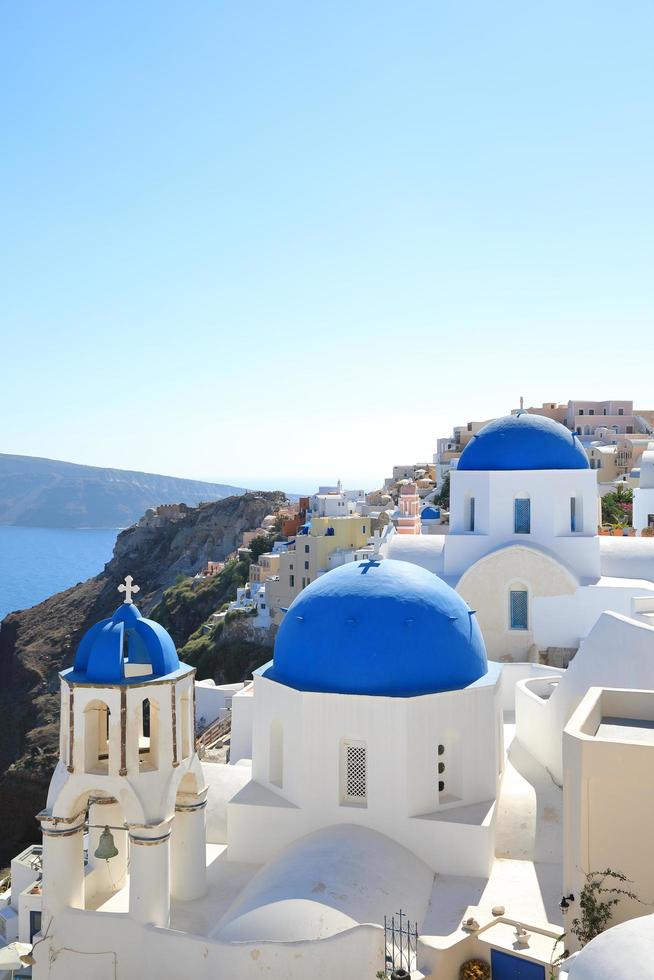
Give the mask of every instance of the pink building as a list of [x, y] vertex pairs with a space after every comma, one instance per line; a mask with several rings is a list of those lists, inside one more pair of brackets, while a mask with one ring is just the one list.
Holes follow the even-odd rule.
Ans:
[[416, 485], [412, 481], [402, 485], [399, 492], [399, 498], [398, 502], [400, 514], [396, 521], [397, 532], [400, 534], [420, 534], [420, 518], [419, 513], [421, 504]]

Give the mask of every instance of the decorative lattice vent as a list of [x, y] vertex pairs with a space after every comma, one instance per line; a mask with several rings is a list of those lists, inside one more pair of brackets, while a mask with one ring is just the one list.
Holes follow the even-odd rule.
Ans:
[[520, 590], [510, 591], [510, 617], [512, 629], [528, 629], [528, 595], [527, 591]]
[[366, 799], [367, 793], [367, 750], [365, 745], [361, 743], [350, 743], [345, 745], [345, 797], [350, 800], [362, 801]]

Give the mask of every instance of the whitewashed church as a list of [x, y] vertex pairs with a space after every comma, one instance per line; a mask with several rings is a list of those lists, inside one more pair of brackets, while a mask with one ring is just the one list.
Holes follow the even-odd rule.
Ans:
[[[379, 555], [329, 571], [294, 600], [278, 632], [273, 659], [232, 699], [230, 762], [200, 762], [195, 750], [196, 683], [165, 630], [138, 614], [128, 579], [121, 607], [84, 636], [71, 669], [61, 674], [60, 758], [40, 820], [43, 836], [41, 923], [28, 956], [36, 980], [172, 980], [176, 977], [326, 979], [339, 973], [370, 979], [378, 972], [456, 980], [465, 961], [479, 958], [491, 966], [494, 980], [549, 980], [550, 969], [571, 980], [654, 978], [652, 961], [635, 971], [633, 952], [647, 945], [647, 907], [620, 906], [615, 921], [627, 920], [560, 965], [571, 915], [588, 871], [617, 865], [649, 902], [654, 894], [654, 861], [644, 854], [654, 812], [654, 794], [643, 788], [654, 758], [654, 541], [611, 538], [607, 549], [597, 535], [598, 491], [584, 454], [569, 431], [549, 420], [523, 415], [490, 424], [466, 449], [452, 478], [452, 525], [449, 535], [389, 535]], [[542, 665], [537, 652], [556, 647], [577, 652], [568, 669]], [[611, 974], [598, 972], [596, 944], [611, 943]]]

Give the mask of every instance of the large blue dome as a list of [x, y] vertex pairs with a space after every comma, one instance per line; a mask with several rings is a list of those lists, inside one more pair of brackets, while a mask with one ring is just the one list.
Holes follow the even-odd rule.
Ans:
[[316, 579], [292, 603], [277, 633], [273, 663], [264, 676], [302, 691], [406, 697], [464, 688], [486, 674], [488, 669], [484, 641], [474, 615], [462, 598], [442, 580], [418, 565], [390, 559], [348, 563]]
[[480, 430], [466, 446], [457, 464], [457, 469], [467, 471], [483, 471], [589, 469], [588, 458], [577, 436], [560, 423], [547, 417], [521, 412], [516, 415], [507, 416], [493, 421]]
[[[70, 679], [80, 682], [106, 684], [121, 684], [146, 680], [167, 675], [178, 669], [180, 664], [174, 642], [165, 629], [156, 622], [143, 618], [134, 604], [125, 602], [115, 612], [111, 618], [102, 620], [90, 628], [82, 639], [76, 653], [73, 670]], [[136, 670], [127, 677], [125, 670], [126, 663]]]

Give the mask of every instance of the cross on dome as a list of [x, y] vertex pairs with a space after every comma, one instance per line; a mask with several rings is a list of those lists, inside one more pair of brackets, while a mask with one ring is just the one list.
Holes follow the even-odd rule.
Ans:
[[360, 574], [365, 574], [372, 568], [380, 566], [380, 561], [375, 559], [378, 556], [372, 555], [371, 557], [360, 563], [358, 567], [364, 570]]
[[133, 578], [130, 574], [125, 577], [125, 584], [122, 584], [117, 587], [118, 592], [125, 593], [124, 603], [131, 604], [133, 603], [132, 594], [138, 593], [140, 591], [140, 587], [133, 583]]

